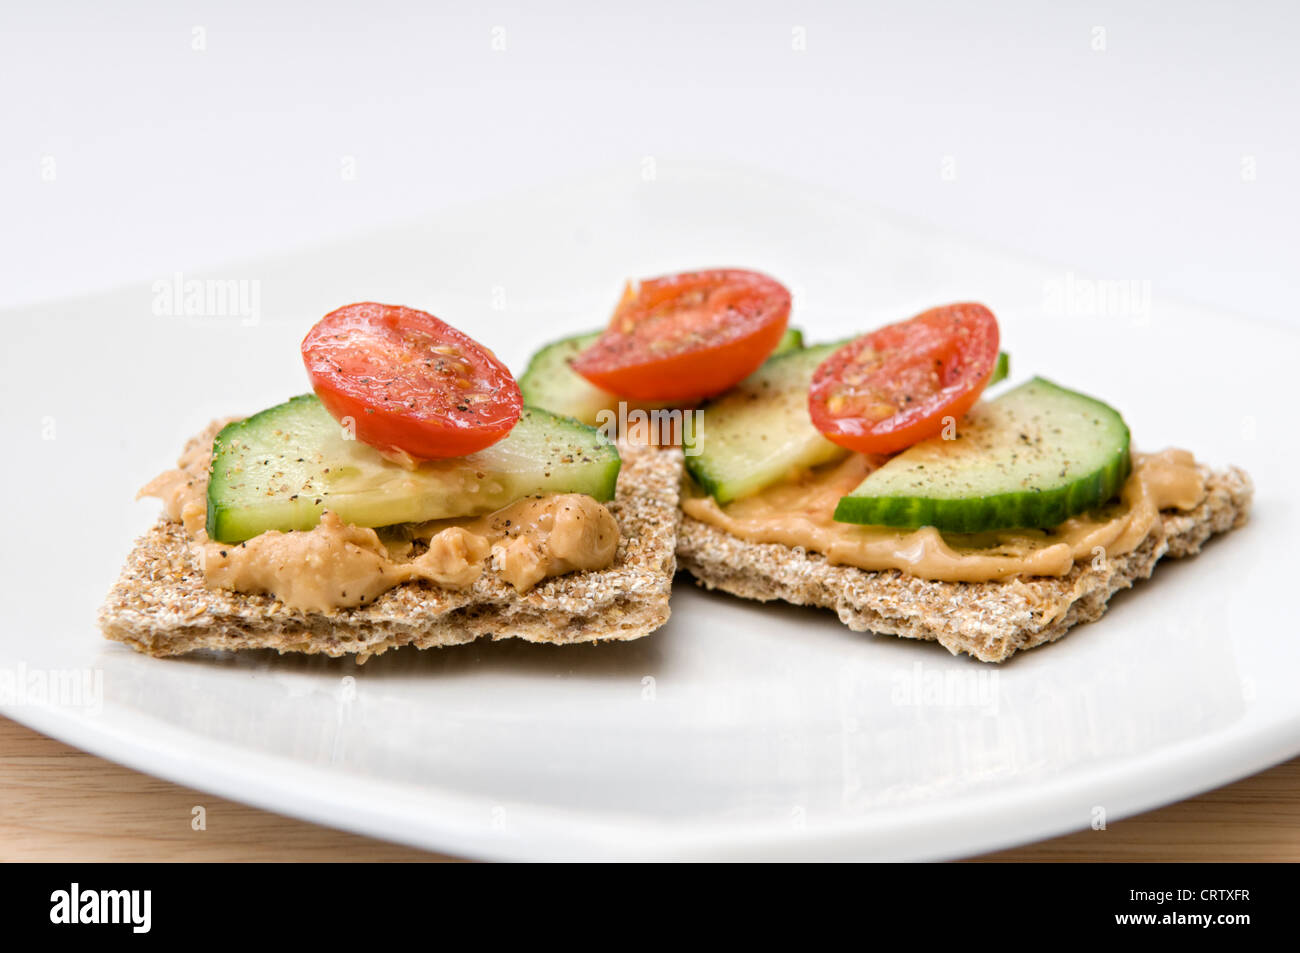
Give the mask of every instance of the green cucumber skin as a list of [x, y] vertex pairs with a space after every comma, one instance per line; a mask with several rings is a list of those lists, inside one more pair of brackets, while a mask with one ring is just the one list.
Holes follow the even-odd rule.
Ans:
[[999, 352], [993, 373], [987, 385], [985, 386], [991, 386], [1000, 382], [1008, 377], [1010, 372], [1010, 358], [1008, 352]]
[[592, 384], [569, 367], [570, 360], [597, 340], [602, 332], [596, 331], [563, 339], [547, 345], [534, 354], [518, 381], [525, 404], [543, 408], [575, 419], [590, 426], [597, 425], [600, 411], [618, 407], [618, 397]]
[[[949, 494], [884, 492], [889, 483], [910, 478], [899, 474], [912, 474], [913, 485], [936, 479], [933, 465], [929, 474], [918, 477], [906, 450], [870, 476], [851, 494], [841, 499], [833, 515], [836, 521], [908, 529], [932, 526], [943, 532], [968, 533], [1018, 529], [1047, 529], [1060, 525], [1065, 520], [1110, 501], [1118, 494], [1131, 471], [1130, 433], [1119, 414], [1103, 402], [1066, 389], [1040, 378], [1035, 378], [989, 403], [994, 405], [1007, 400], [1020, 402], [1009, 406], [1015, 407], [1041, 393], [1054, 400], [1064, 399], [1084, 417], [1091, 414], [1096, 425], [1104, 428], [1093, 462], [1084, 463], [1082, 473], [1064, 478], [1058, 485], [1028, 488], [1021, 487], [967, 496]], [[941, 445], [941, 438], [932, 438], [917, 447], [930, 454]], [[956, 461], [963, 468], [992, 464], [977, 460], [973, 463]], [[958, 471], [940, 472], [940, 477], [958, 478]], [[1008, 483], [1015, 483], [1013, 457], [1012, 472], [1003, 479]], [[1064, 467], [1074, 462], [1067, 458]]]
[[[846, 339], [825, 344], [808, 346], [773, 357], [758, 371], [734, 390], [703, 405], [702, 442], [700, 455], [686, 457], [686, 466], [693, 479], [721, 505], [754, 493], [785, 478], [792, 470], [816, 466], [845, 458], [849, 452], [826, 439], [816, 429], [806, 411], [807, 391], [817, 366], [837, 350], [854, 339]], [[725, 428], [720, 438], [724, 448], [709, 450], [710, 437], [718, 438], [718, 428], [710, 425], [709, 418], [723, 408], [748, 400], [748, 394], [758, 391], [765, 376], [799, 368], [797, 382], [793, 375], [781, 392], [787, 399], [795, 388], [801, 394], [791, 402], [800, 406], [786, 408], [786, 414], [800, 413], [798, 424], [785, 421], [788, 439], [786, 454], [774, 454], [770, 460], [746, 469], [738, 454], [728, 451], [726, 445], [734, 440], [751, 441], [754, 433], [771, 433], [770, 421], [762, 422], [769, 415], [755, 404], [740, 413], [750, 421]], [[1004, 378], [1009, 370], [1008, 355], [1001, 353], [989, 385]], [[798, 364], [781, 362], [794, 360], [792, 354], [798, 354]]]
[[[595, 331], [562, 339], [545, 346], [533, 355], [519, 381], [525, 404], [546, 409], [558, 414], [571, 417], [589, 426], [601, 424], [600, 413], [609, 410], [617, 411], [620, 400], [618, 396], [595, 386], [569, 367], [570, 360], [597, 340], [603, 332]], [[788, 328], [771, 357], [801, 349], [803, 345], [802, 331]], [[628, 411], [662, 409], [673, 405], [664, 403], [627, 401]]]
[[768, 359], [805, 348], [802, 330], [795, 328], [787, 328], [777, 346], [768, 357]]
[[1000, 530], [1027, 529], [1050, 529], [1113, 498], [1122, 487], [1130, 472], [1130, 466], [1126, 458], [1067, 487], [1043, 493], [1010, 493], [965, 500], [947, 500], [919, 497], [861, 498], [846, 496], [839, 501], [833, 515], [834, 521], [904, 529], [932, 526], [945, 533], [976, 533]]
[[343, 437], [343, 430], [314, 395], [303, 395], [225, 427], [215, 438], [208, 490], [207, 533], [212, 540], [235, 544], [270, 530], [311, 530], [325, 510], [333, 510], [345, 522], [369, 527], [482, 514], [534, 493], [581, 492], [603, 501], [613, 498], [621, 462], [616, 446], [594, 429], [544, 410], [526, 407], [512, 432], [497, 444], [463, 458], [425, 463], [413, 472], [386, 460], [370, 447]]
[[721, 505], [756, 492], [786, 478], [791, 471], [834, 461], [847, 456], [849, 452], [826, 439], [813, 425], [807, 409], [807, 391], [816, 367], [844, 343], [840, 342], [789, 352], [771, 359], [734, 389], [702, 406], [697, 439], [684, 459], [690, 476]]
[[[686, 466], [693, 479], [721, 505], [749, 495], [784, 479], [792, 470], [816, 466], [845, 458], [849, 452], [825, 439], [812, 423], [806, 412], [807, 391], [817, 366], [842, 346], [851, 342], [852, 338], [819, 345], [805, 345], [798, 350], [775, 356], [733, 391], [703, 405], [704, 421], [701, 432], [704, 440], [699, 455], [686, 457]], [[749, 421], [724, 428], [720, 440], [724, 445], [721, 451], [709, 448], [710, 434], [718, 440], [718, 428], [709, 424], [710, 414], [717, 415], [722, 408], [752, 399], [748, 395], [758, 391], [765, 376], [800, 368], [797, 381], [792, 377], [781, 391], [787, 399], [795, 388], [800, 390], [800, 396], [793, 401], [800, 408], [786, 407], [786, 414], [800, 413], [798, 425], [786, 421], [788, 452], [746, 469], [736, 453], [725, 446], [735, 440], [751, 441], [754, 433], [772, 433], [770, 415], [755, 403], [740, 413]], [[1001, 352], [988, 385], [1004, 379], [1009, 371], [1009, 355]], [[783, 364], [795, 353], [799, 354], [798, 363]]]

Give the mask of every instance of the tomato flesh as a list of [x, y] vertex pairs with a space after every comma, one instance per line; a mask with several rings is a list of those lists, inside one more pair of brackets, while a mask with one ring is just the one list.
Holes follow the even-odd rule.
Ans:
[[492, 353], [465, 334], [427, 313], [404, 307], [367, 302], [349, 305], [324, 316], [305, 337], [300, 350], [315, 392], [330, 414], [341, 421], [351, 420], [357, 439], [382, 451], [403, 453], [419, 460], [466, 456], [507, 436], [522, 412], [522, 395], [511, 373]]
[[809, 412], [815, 426], [830, 440], [849, 449], [865, 453], [893, 453], [941, 432], [946, 418], [958, 419], [972, 407], [995, 370], [999, 346], [999, 330], [994, 314], [981, 304], [965, 303], [940, 307], [859, 337], [830, 355], [815, 371], [809, 394]]
[[571, 361], [573, 369], [598, 386], [622, 397], [643, 401], [690, 402], [724, 392], [757, 369], [778, 344], [788, 324], [791, 302], [790, 291], [774, 279], [756, 272], [737, 269], [718, 269], [658, 277], [637, 283], [629, 283], [607, 329], [597, 341]]

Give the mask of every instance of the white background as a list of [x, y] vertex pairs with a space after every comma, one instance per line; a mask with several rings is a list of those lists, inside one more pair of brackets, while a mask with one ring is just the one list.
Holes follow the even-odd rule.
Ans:
[[1286, 3], [803, 3], [754, 0], [732, 3], [405, 4], [375, 0], [362, 4], [225, 2], [5, 4], [0, 23], [0, 307], [88, 291], [298, 247], [460, 202], [612, 166], [697, 158], [740, 158], [1104, 278], [1152, 281], [1154, 292], [1276, 320], [1297, 322], [1300, 123], [1300, 58], [1294, 54], [1300, 6]]

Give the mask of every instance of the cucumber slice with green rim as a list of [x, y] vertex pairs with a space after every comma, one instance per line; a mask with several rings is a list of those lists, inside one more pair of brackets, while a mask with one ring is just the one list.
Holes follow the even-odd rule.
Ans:
[[616, 447], [596, 430], [543, 410], [526, 407], [512, 431], [500, 442], [466, 457], [426, 462], [412, 470], [388, 461], [371, 447], [345, 436], [346, 432], [313, 395], [303, 395], [225, 427], [215, 438], [208, 490], [207, 533], [215, 541], [237, 543], [269, 530], [312, 529], [327, 508], [349, 523], [368, 527], [485, 514], [531, 494], [581, 492], [603, 502], [613, 498], [621, 461]]
[[[569, 361], [599, 338], [602, 332], [596, 331], [563, 339], [547, 345], [534, 354], [518, 382], [526, 404], [574, 418], [582, 423], [594, 426], [601, 422], [598, 416], [604, 410], [617, 410], [619, 400], [617, 396], [594, 385], [571, 369]], [[802, 348], [802, 334], [798, 329], [788, 329], [772, 356]], [[628, 410], [639, 409], [649, 410], [671, 406], [667, 404], [628, 401]]]
[[776, 347], [768, 357], [768, 359], [799, 350], [805, 346], [802, 331], [796, 328], [787, 328]]
[[[807, 407], [809, 384], [818, 365], [848, 341], [806, 347], [771, 359], [733, 390], [705, 404], [693, 434], [688, 430], [686, 466], [694, 480], [721, 504], [749, 495], [787, 478], [793, 471], [839, 460], [850, 452], [828, 441], [812, 423]], [[990, 385], [1006, 377], [1009, 369], [1009, 355], [1000, 352]]]
[[768, 357], [768, 359], [799, 350], [805, 346], [802, 331], [796, 328], [787, 328], [776, 347]]
[[1036, 377], [993, 400], [980, 403], [956, 425], [953, 439], [934, 437], [910, 447], [869, 475], [850, 495], [841, 498], [834, 514], [836, 521], [904, 528], [933, 526], [944, 532], [971, 533], [1005, 529], [1050, 528], [1115, 498], [1131, 470], [1130, 433], [1119, 413], [1100, 401]]
[[848, 451], [830, 442], [813, 426], [808, 409], [808, 391], [814, 371], [823, 360], [840, 347], [842, 342], [807, 348], [772, 358], [730, 392], [702, 406], [687, 444], [686, 467], [695, 481], [721, 504], [748, 495], [786, 478], [792, 471], [844, 458]]
[[999, 352], [993, 373], [987, 385], [985, 386], [991, 386], [1003, 380], [1008, 377], [1010, 368], [1010, 361], [1008, 352]]
[[[735, 389], [703, 405], [701, 419], [695, 422], [695, 433], [688, 432], [686, 467], [695, 481], [721, 504], [752, 494], [787, 478], [791, 472], [842, 459], [849, 452], [828, 441], [812, 423], [807, 409], [808, 391], [815, 368], [847, 341], [841, 341], [804, 348], [773, 357]], [[1004, 378], [1009, 370], [1009, 357], [1001, 352], [990, 385]]]

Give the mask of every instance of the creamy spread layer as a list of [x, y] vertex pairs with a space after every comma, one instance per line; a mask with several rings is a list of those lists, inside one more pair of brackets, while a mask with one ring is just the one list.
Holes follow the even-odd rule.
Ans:
[[518, 591], [525, 591], [546, 578], [574, 571], [606, 568], [613, 562], [621, 537], [617, 521], [603, 504], [584, 494], [554, 494], [524, 498], [485, 516], [384, 528], [383, 532], [345, 523], [328, 511], [313, 530], [263, 533], [239, 545], [211, 541], [206, 534], [206, 496], [211, 442], [193, 441], [178, 462], [178, 468], [155, 477], [138, 495], [161, 498], [168, 518], [181, 522], [191, 539], [208, 587], [271, 594], [289, 607], [321, 612], [367, 604], [397, 584], [422, 579], [450, 589], [471, 586], [489, 565]]
[[753, 542], [777, 543], [822, 553], [829, 562], [871, 570], [896, 570], [924, 579], [959, 582], [983, 582], [1019, 576], [1060, 576], [1069, 572], [1076, 562], [1129, 553], [1147, 537], [1165, 509], [1191, 510], [1205, 498], [1204, 480], [1190, 452], [1172, 449], [1152, 454], [1134, 454], [1132, 471], [1122, 490], [1119, 501], [1097, 511], [1077, 516], [1050, 530], [1019, 530], [977, 534], [943, 534], [931, 526], [912, 531], [834, 522], [832, 515], [840, 498], [854, 490], [879, 461], [856, 453], [842, 462], [794, 475], [791, 479], [722, 506], [698, 491], [683, 497], [682, 508], [688, 516]]

